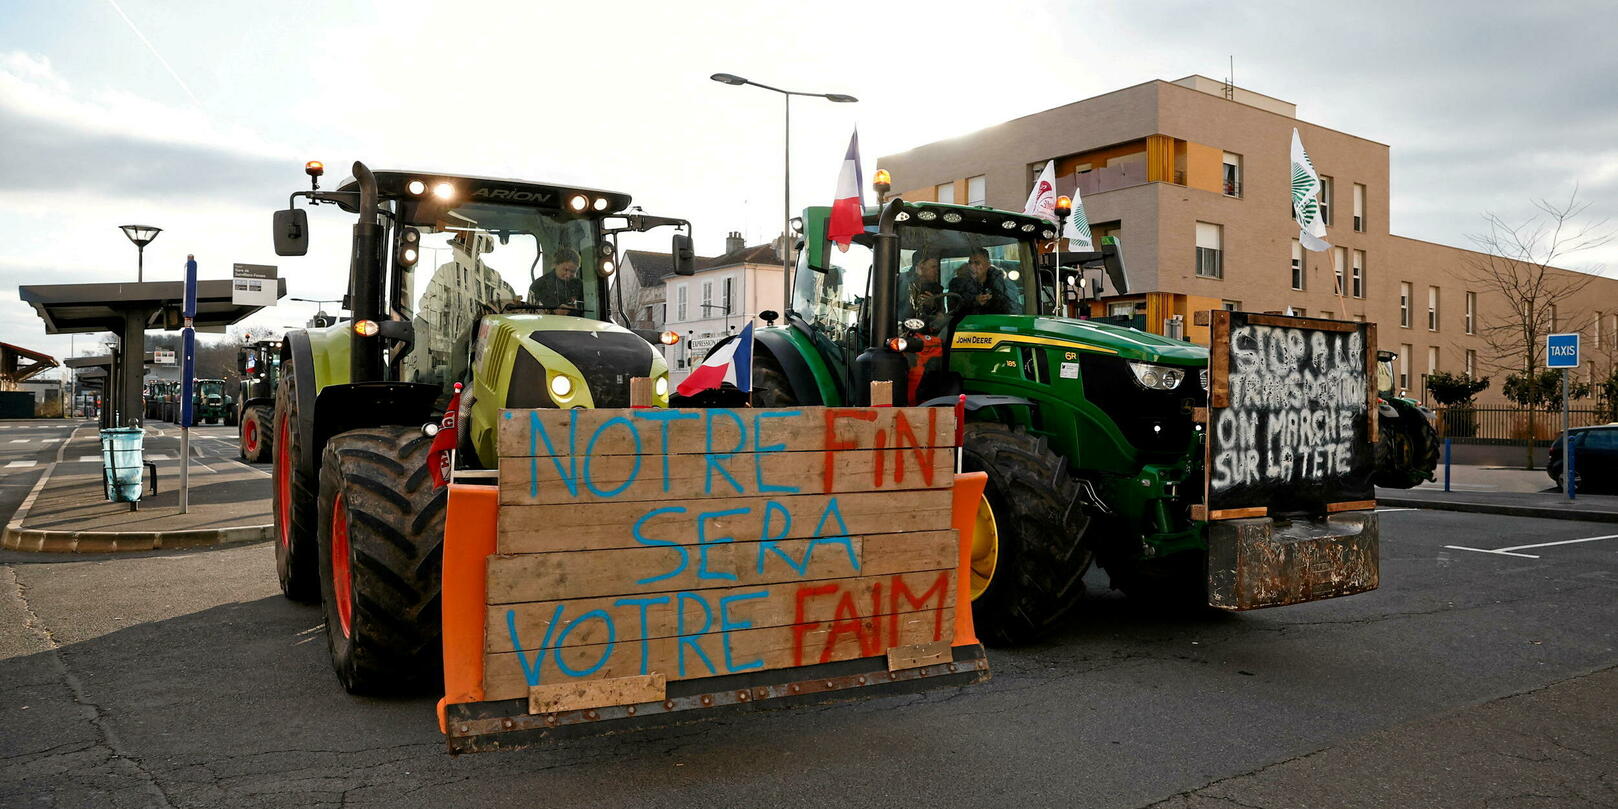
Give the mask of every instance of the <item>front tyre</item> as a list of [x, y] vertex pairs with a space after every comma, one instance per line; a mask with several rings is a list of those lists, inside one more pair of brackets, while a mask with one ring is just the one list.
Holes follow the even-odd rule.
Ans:
[[1085, 540], [1091, 521], [1083, 507], [1080, 483], [1068, 470], [1066, 460], [1052, 450], [1045, 439], [1003, 424], [973, 423], [965, 428], [962, 466], [968, 471], [987, 471], [988, 479], [974, 534], [971, 568], [974, 618], [980, 637], [993, 644], [1011, 644], [1031, 641], [1047, 631], [1079, 601], [1084, 592], [1083, 578], [1094, 557]]
[[317, 479], [304, 471], [311, 438], [299, 430], [299, 407], [300, 393], [293, 361], [289, 359], [283, 366], [284, 372], [277, 388], [273, 427], [273, 515], [277, 574], [283, 594], [294, 602], [313, 603], [320, 599], [319, 571], [317, 562], [316, 511]]
[[241, 418], [240, 428], [242, 457], [246, 462], [255, 464], [264, 462], [272, 457], [273, 447], [273, 420], [270, 407], [257, 405], [246, 408]]
[[349, 692], [359, 694], [406, 693], [437, 685], [441, 670], [441, 560], [447, 489], [433, 487], [426, 463], [431, 440], [416, 427], [386, 426], [347, 431], [331, 439], [324, 450], [320, 478], [319, 568], [329, 646], [338, 679]]

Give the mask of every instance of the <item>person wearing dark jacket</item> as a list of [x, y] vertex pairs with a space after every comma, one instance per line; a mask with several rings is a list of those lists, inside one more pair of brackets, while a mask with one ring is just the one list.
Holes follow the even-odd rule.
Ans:
[[988, 252], [982, 248], [977, 248], [972, 251], [965, 267], [954, 276], [949, 285], [949, 291], [960, 296], [958, 305], [964, 308], [967, 314], [1013, 314], [1014, 310], [1005, 290], [1006, 279], [1003, 271], [991, 264]]

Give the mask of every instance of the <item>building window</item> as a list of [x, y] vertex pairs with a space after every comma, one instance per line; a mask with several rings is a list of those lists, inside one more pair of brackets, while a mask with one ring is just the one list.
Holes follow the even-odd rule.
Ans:
[[1356, 250], [1353, 254], [1353, 261], [1351, 273], [1351, 293], [1354, 298], [1365, 298], [1365, 284], [1364, 280], [1365, 268], [1365, 251]]
[[1464, 355], [1464, 362], [1465, 364], [1464, 371], [1467, 376], [1472, 377], [1476, 377], [1476, 351], [1471, 349], [1466, 349]]
[[1427, 308], [1427, 329], [1434, 332], [1438, 331], [1438, 318], [1439, 288], [1435, 286], [1430, 286], [1429, 290]]
[[1205, 277], [1222, 278], [1222, 225], [1198, 221], [1196, 225], [1196, 275]]
[[1553, 333], [1559, 331], [1559, 319], [1556, 304], [1552, 303], [1549, 307], [1550, 328]]
[[938, 185], [936, 188], [936, 201], [943, 203], [955, 203], [955, 183], [951, 182]]
[[1223, 155], [1223, 193], [1228, 196], [1242, 197], [1242, 159], [1240, 155], [1226, 152]]
[[1241, 302], [1234, 300], [1224, 300], [1222, 303], [1222, 308], [1226, 311], [1237, 311], [1241, 310]]
[[685, 322], [688, 318], [688, 287], [683, 285], [677, 288], [677, 322]]
[[1338, 247], [1333, 249], [1332, 254], [1335, 284], [1335, 294], [1340, 297], [1345, 293], [1345, 278], [1346, 248]]
[[1291, 289], [1296, 290], [1303, 290], [1307, 287], [1304, 269], [1304, 251], [1299, 241], [1293, 240], [1291, 244], [1292, 249], [1291, 266]]
[[1112, 303], [1108, 305], [1108, 315], [1111, 317], [1133, 317], [1137, 308], [1133, 302], [1124, 302], [1122, 303]]
[[1360, 232], [1365, 232], [1365, 202], [1366, 186], [1355, 183], [1353, 187], [1353, 231]]
[[702, 292], [699, 319], [708, 317], [711, 313], [713, 285], [711, 281], [703, 281], [701, 288]]
[[1402, 344], [1399, 353], [1399, 387], [1402, 389], [1408, 389], [1409, 385], [1409, 374], [1412, 352], [1413, 350], [1411, 344]]
[[1435, 346], [1429, 346], [1427, 351], [1428, 355], [1427, 373], [1430, 375], [1438, 371], [1439, 355], [1439, 349]]
[[1465, 293], [1465, 317], [1464, 321], [1466, 334], [1475, 334], [1476, 297], [1476, 293], [1469, 291]]
[[1318, 194], [1319, 208], [1322, 224], [1329, 226], [1332, 225], [1332, 218], [1331, 211], [1333, 195], [1333, 178], [1322, 175], [1319, 178], [1321, 185]]
[[980, 206], [986, 204], [986, 175], [978, 175], [967, 179], [967, 205]]
[[733, 300], [732, 291], [734, 278], [727, 276], [722, 281], [722, 292], [721, 307], [724, 314], [728, 315], [732, 313], [733, 309]]
[[1400, 326], [1408, 329], [1411, 325], [1411, 284], [1408, 282], [1401, 282], [1400, 287], [1399, 308], [1400, 306]]

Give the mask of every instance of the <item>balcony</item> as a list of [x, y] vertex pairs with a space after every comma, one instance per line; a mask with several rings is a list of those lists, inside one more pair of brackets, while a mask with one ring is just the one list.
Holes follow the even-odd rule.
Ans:
[[1082, 197], [1145, 184], [1147, 184], [1147, 166], [1144, 161], [1100, 168], [1087, 172], [1075, 174], [1078, 190]]

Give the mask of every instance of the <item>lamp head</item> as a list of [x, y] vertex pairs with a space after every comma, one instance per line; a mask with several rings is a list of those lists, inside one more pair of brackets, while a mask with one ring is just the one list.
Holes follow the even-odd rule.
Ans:
[[746, 79], [732, 74], [724, 73], [717, 73], [710, 76], [712, 80], [730, 85], [742, 85], [747, 83]]
[[850, 95], [831, 93], [823, 95], [825, 99], [838, 103], [856, 103], [858, 99]]
[[133, 243], [142, 248], [155, 239], [162, 229], [157, 227], [141, 225], [124, 225], [119, 227]]

